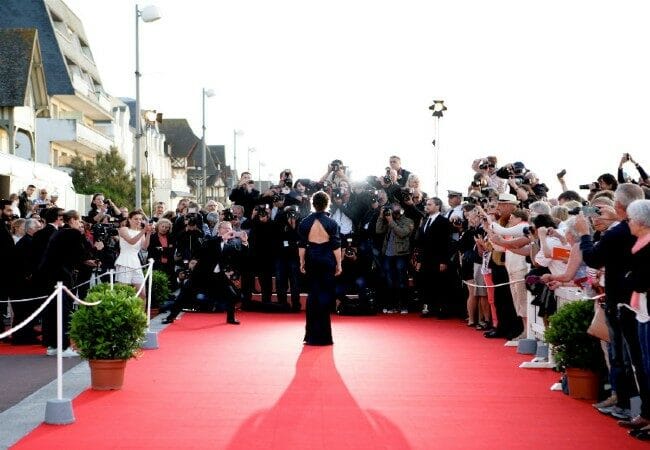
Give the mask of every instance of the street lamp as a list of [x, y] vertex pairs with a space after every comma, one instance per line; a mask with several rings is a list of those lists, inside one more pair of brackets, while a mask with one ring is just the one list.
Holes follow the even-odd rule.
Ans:
[[146, 6], [141, 11], [136, 3], [135, 10], [135, 39], [136, 43], [135, 56], [136, 103], [135, 108], [136, 127], [135, 142], [135, 208], [142, 208], [142, 190], [141, 167], [140, 140], [142, 136], [141, 116], [140, 107], [140, 79], [141, 75], [139, 67], [139, 19], [146, 23], [153, 22], [161, 18], [160, 10], [154, 5]]
[[261, 181], [262, 183], [262, 178], [261, 171], [262, 167], [266, 167], [266, 164], [260, 161], [262, 160], [258, 157], [258, 183], [259, 187], [258, 188], [261, 193], [262, 191], [262, 186]]
[[203, 181], [203, 189], [202, 202], [204, 205], [207, 201], [207, 149], [205, 135], [206, 126], [205, 123], [205, 100], [207, 96], [209, 98], [214, 96], [215, 94], [214, 90], [210, 89], [202, 88], [202, 138], [201, 142], [202, 148], [202, 163], [203, 171], [202, 175]]
[[435, 158], [434, 179], [435, 177], [435, 196], [438, 197], [439, 179], [439, 156], [440, 152], [439, 139], [439, 122], [441, 117], [443, 117], [443, 112], [447, 110], [447, 108], [444, 104], [444, 100], [434, 100], [432, 105], [428, 109], [434, 112], [432, 114], [435, 119], [435, 137], [432, 143], [434, 148]]
[[237, 169], [237, 138], [238, 136], [242, 136], [244, 134], [243, 130], [234, 129], [233, 132], [233, 137], [234, 141], [233, 152], [234, 162], [233, 166], [234, 176], [232, 177], [232, 181], [233, 187], [237, 184], [237, 180], [235, 180], [236, 176], [238, 176]]
[[247, 169], [248, 172], [250, 172], [250, 154], [255, 152], [256, 151], [255, 147], [248, 147]]

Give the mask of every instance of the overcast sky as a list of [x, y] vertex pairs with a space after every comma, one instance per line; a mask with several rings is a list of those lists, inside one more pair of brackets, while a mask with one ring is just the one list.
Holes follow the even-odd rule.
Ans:
[[[615, 173], [622, 152], [628, 152], [650, 170], [649, 133], [650, 114], [649, 5], [648, 1], [548, 1], [330, 0], [239, 0], [235, 1], [155, 0], [164, 15], [160, 21], [141, 25], [141, 106], [162, 111], [167, 118], [187, 118], [199, 137], [201, 130], [201, 88], [213, 88], [217, 95], [207, 100], [207, 144], [225, 144], [231, 165], [234, 127], [246, 132], [238, 141], [238, 170], [247, 168], [247, 147], [257, 148], [251, 155], [251, 169], [257, 178], [258, 158], [266, 163], [262, 176], [292, 167], [295, 177], [319, 178], [333, 158], [341, 158], [357, 178], [382, 173], [391, 154], [401, 155], [404, 167], [420, 175], [430, 196], [433, 192], [433, 151], [434, 121], [428, 109], [434, 99], [443, 99], [449, 108], [440, 122], [440, 195], [448, 188], [464, 191], [472, 174], [470, 166], [472, 159], [494, 153], [501, 162], [520, 160], [539, 174], [557, 195], [556, 172], [565, 167], [570, 187], [589, 182], [605, 171]], [[64, 0], [82, 20], [105, 88], [112, 96], [134, 96], [134, 1]]]

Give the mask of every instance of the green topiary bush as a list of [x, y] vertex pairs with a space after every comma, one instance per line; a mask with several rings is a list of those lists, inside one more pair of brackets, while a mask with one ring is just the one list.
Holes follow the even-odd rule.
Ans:
[[159, 271], [153, 271], [152, 282], [152, 286], [151, 307], [156, 308], [168, 301], [171, 294], [171, 291], [169, 287], [169, 280], [168, 276], [165, 272]]
[[552, 353], [559, 369], [573, 368], [597, 371], [603, 367], [603, 356], [599, 341], [595, 338], [586, 333], [594, 314], [594, 301], [575, 301], [562, 306], [557, 312], [550, 317], [549, 326], [545, 331], [544, 336], [546, 342], [552, 345]]
[[70, 332], [70, 338], [74, 341], [80, 355], [83, 359], [128, 359], [134, 357], [139, 350], [144, 339], [147, 322], [141, 299], [135, 296], [135, 292], [131, 286], [124, 286], [132, 290], [119, 288], [112, 290], [97, 286], [86, 296], [86, 301], [91, 302], [102, 301], [96, 306], [82, 306], [72, 314]]
[[[120, 284], [115, 282], [112, 290], [126, 294], [128, 296], [136, 296], [136, 291], [134, 287], [130, 285]], [[104, 293], [111, 290], [110, 283], [101, 283], [94, 286], [88, 291], [88, 295], [95, 292]]]

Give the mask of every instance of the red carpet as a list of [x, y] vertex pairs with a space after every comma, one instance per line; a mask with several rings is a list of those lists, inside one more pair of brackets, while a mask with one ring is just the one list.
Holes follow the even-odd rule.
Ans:
[[64, 448], [69, 449], [137, 448], [286, 449], [336, 449], [341, 448], [438, 449], [576, 449], [647, 448], [645, 444], [628, 437], [615, 421], [596, 412], [589, 404], [548, 389], [559, 376], [551, 371], [518, 369], [518, 363], [531, 358], [516, 354], [513, 348], [504, 348], [502, 340], [487, 340], [458, 321], [423, 320], [413, 315], [363, 318], [333, 317], [334, 347], [303, 347], [301, 343], [305, 315], [285, 315], [241, 314], [242, 326], [225, 326], [223, 315], [189, 313], [159, 336], [160, 348], [128, 363], [124, 390], [112, 392], [86, 391], [74, 401], [76, 423], [68, 426], [41, 426], [16, 445], [18, 449]]
[[5, 343], [0, 343], [0, 356], [15, 355], [45, 355], [45, 348], [41, 345], [16, 345], [16, 346]]

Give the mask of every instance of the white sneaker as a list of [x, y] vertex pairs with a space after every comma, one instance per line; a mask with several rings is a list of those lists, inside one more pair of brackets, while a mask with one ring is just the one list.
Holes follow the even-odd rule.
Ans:
[[[77, 357], [80, 355], [70, 347], [69, 347], [63, 351], [62, 352], [61, 356], [64, 358], [73, 357]], [[57, 356], [57, 348], [48, 347], [46, 351], [46, 355], [49, 356]]]
[[402, 308], [400, 312], [403, 316], [404, 315], [408, 314], [408, 309], [404, 308]]
[[62, 357], [64, 358], [73, 357], [77, 357], [80, 355], [70, 347], [69, 347], [62, 352]]

